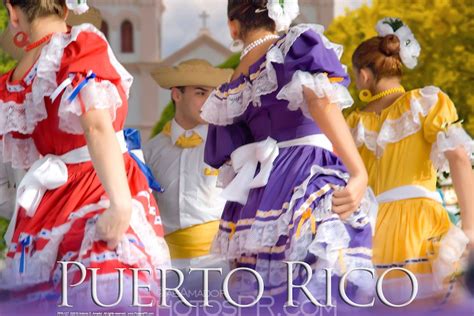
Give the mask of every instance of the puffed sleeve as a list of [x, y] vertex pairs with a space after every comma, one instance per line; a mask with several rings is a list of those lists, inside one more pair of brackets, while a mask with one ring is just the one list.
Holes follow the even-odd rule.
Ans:
[[342, 46], [332, 43], [324, 36], [322, 29], [315, 25], [300, 25], [291, 29], [282, 48], [284, 57], [283, 71], [277, 71], [279, 86], [283, 86], [276, 98], [289, 101], [289, 110], [294, 110], [301, 109], [306, 116], [311, 117], [306, 104], [303, 93], [303, 86], [310, 88], [319, 97], [327, 97], [342, 109], [349, 107], [353, 104], [353, 100], [347, 88], [350, 82], [349, 76], [340, 61], [343, 49]]
[[243, 145], [250, 143], [254, 141], [248, 127], [242, 122], [235, 123], [225, 126], [209, 125], [209, 126], [205, 149], [205, 162], [214, 168], [218, 169], [228, 161], [233, 151]]
[[[72, 42], [65, 48], [58, 77], [59, 90], [62, 94], [58, 114], [60, 119], [59, 124], [60, 129], [71, 134], [83, 134], [79, 119], [81, 115], [92, 109], [105, 109], [109, 110], [112, 120], [116, 119], [117, 111], [127, 100], [133, 78], [116, 59], [103, 35], [93, 31], [78, 33], [76, 40]], [[64, 90], [60, 91], [62, 83]]]
[[437, 102], [430, 110], [423, 123], [423, 133], [426, 141], [433, 144], [431, 156], [434, 166], [439, 170], [446, 171], [450, 168], [448, 162], [445, 156], [445, 152], [461, 147], [465, 149], [469, 157], [473, 151], [473, 143], [471, 138], [463, 128], [458, 116], [456, 108], [454, 104], [448, 96], [440, 90], [437, 95]]

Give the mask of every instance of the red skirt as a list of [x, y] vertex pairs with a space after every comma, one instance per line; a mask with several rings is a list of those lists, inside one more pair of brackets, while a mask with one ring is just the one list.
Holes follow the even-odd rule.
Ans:
[[116, 286], [119, 279], [118, 268], [124, 268], [124, 283], [129, 283], [132, 275], [130, 268], [149, 268], [153, 273], [139, 273], [140, 280], [150, 285], [153, 293], [157, 293], [159, 278], [158, 268], [166, 268], [170, 266], [169, 250], [163, 237], [163, 228], [157, 204], [152, 195], [146, 179], [136, 163], [129, 155], [124, 155], [129, 187], [133, 198], [132, 220], [129, 228], [116, 250], [112, 251], [107, 248], [107, 244], [96, 237], [95, 224], [98, 218], [107, 208], [110, 202], [91, 162], [68, 165], [68, 182], [59, 188], [45, 193], [33, 217], [28, 217], [23, 209], [19, 211], [11, 245], [8, 250], [5, 269], [0, 272], [0, 290], [7, 290], [19, 300], [34, 301], [47, 299], [52, 300], [59, 298], [63, 276], [61, 266], [58, 261], [78, 262], [80, 264], [68, 264], [67, 269], [68, 284], [78, 283], [85, 276], [79, 265], [86, 269], [85, 278], [81, 285], [70, 289], [71, 296], [81, 297], [80, 292], [90, 299], [91, 268], [97, 268], [97, 277], [98, 291], [102, 291], [102, 296], [109, 294], [113, 297], [117, 298]]

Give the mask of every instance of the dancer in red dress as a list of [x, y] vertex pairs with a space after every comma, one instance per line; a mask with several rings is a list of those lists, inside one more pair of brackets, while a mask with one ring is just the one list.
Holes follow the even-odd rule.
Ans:
[[[159, 273], [156, 269], [169, 266], [169, 253], [165, 242], [159, 212], [146, 178], [136, 162], [128, 152], [122, 129], [127, 115], [127, 98], [133, 78], [116, 59], [103, 34], [89, 23], [69, 28], [64, 21], [67, 11], [66, 0], [47, 0], [37, 1], [7, 0], [5, 4], [9, 12], [11, 26], [26, 33], [30, 40], [26, 53], [15, 69], [0, 77], [0, 131], [2, 142], [3, 160], [12, 162], [14, 168], [30, 168], [19, 186], [16, 200], [17, 208], [5, 238], [8, 245], [6, 268], [0, 272], [0, 290], [7, 290], [18, 299], [32, 301], [48, 299], [57, 300], [61, 289], [61, 267], [57, 261], [77, 261], [87, 268], [99, 268], [97, 281], [99, 298], [110, 295], [116, 301], [118, 281], [117, 268], [125, 268], [123, 299], [131, 299], [130, 290], [131, 268], [150, 268], [153, 274], [140, 273], [141, 280], [156, 289]], [[69, 289], [70, 298], [84, 303], [91, 301], [89, 275], [81, 286]], [[82, 274], [76, 265], [70, 265], [67, 276], [70, 282], [80, 281]]]

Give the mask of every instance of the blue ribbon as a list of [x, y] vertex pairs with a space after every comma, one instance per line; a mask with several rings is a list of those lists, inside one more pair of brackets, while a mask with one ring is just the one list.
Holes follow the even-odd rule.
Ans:
[[71, 102], [75, 99], [81, 90], [89, 81], [89, 80], [94, 79], [96, 78], [96, 74], [92, 72], [89, 73], [84, 80], [79, 83], [68, 98], [68, 101]]
[[31, 236], [29, 236], [20, 241], [21, 247], [21, 254], [19, 272], [24, 274], [26, 262], [26, 247], [28, 247], [30, 245], [31, 241]]
[[140, 133], [137, 129], [127, 128], [124, 131], [124, 135], [128, 150], [130, 155], [136, 162], [148, 181], [148, 185], [154, 190], [158, 192], [164, 192], [164, 190], [154, 176], [150, 168], [138, 157], [131, 150], [141, 150], [141, 140]]

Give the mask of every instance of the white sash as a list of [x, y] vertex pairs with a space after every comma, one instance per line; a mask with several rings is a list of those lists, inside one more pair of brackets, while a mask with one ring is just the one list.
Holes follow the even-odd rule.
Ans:
[[[240, 147], [231, 154], [232, 171], [226, 170], [220, 173], [232, 179], [219, 179], [219, 182], [223, 183], [225, 187], [221, 194], [224, 199], [245, 204], [247, 200], [250, 189], [266, 186], [274, 163], [279, 154], [279, 149], [288, 147], [309, 145], [323, 148], [332, 151], [333, 147], [328, 138], [323, 134], [317, 134], [278, 143], [270, 137], [263, 141], [249, 144]], [[260, 168], [259, 174], [255, 175], [259, 162]]]
[[443, 202], [439, 193], [435, 191], [430, 191], [425, 188], [421, 186], [415, 185], [406, 185], [404, 186], [400, 186], [384, 192], [378, 195], [376, 199], [379, 204], [408, 199], [417, 198], [428, 198], [436, 201], [442, 204]]

